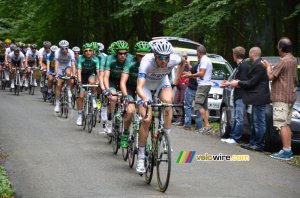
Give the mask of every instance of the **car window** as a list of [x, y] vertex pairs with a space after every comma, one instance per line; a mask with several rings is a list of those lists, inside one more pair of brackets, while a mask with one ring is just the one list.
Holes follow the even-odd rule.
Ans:
[[173, 45], [171, 46], [183, 48], [194, 49], [196, 50], [199, 45], [193, 43], [178, 41], [180, 40], [167, 40]]
[[229, 77], [232, 73], [232, 72], [228, 64], [226, 63], [219, 63], [213, 62], [212, 81], [213, 80], [225, 80], [229, 78]]

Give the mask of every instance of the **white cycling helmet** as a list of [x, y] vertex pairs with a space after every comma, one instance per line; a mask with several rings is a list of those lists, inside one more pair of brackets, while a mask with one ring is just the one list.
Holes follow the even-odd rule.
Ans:
[[80, 52], [80, 48], [76, 46], [75, 45], [72, 49], [73, 52]]
[[162, 39], [159, 40], [155, 42], [151, 43], [151, 47], [153, 51], [157, 54], [162, 55], [170, 55], [172, 52], [172, 44], [166, 40]]
[[99, 50], [102, 51], [104, 50], [104, 45], [102, 43], [98, 43], [99, 46]]
[[58, 47], [56, 45], [52, 45], [54, 46], [51, 46], [50, 50], [54, 52], [58, 50]]
[[61, 40], [59, 43], [59, 47], [69, 47], [69, 42], [65, 40]]

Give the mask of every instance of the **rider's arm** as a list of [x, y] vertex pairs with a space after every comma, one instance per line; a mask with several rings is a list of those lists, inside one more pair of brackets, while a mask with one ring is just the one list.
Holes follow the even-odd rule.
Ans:
[[[146, 78], [143, 77], [138, 77], [137, 87], [136, 89], [137, 93], [141, 99], [145, 101], [148, 100], [148, 99], [143, 89], [144, 86], [146, 82]], [[140, 76], [140, 74], [138, 75]]]
[[76, 73], [76, 71], [75, 62], [71, 62], [72, 70], [73, 71], [72, 75], [75, 75]]
[[111, 56], [107, 57], [106, 62], [104, 68], [104, 79], [103, 77], [104, 85], [106, 90], [109, 90], [109, 85], [110, 69], [110, 63], [109, 59], [110, 57]]
[[99, 75], [98, 78], [99, 76], [99, 81], [101, 89], [101, 90], [105, 90], [104, 81], [104, 71], [99, 71]]
[[58, 71], [59, 62], [57, 61], [55, 61], [55, 72], [57, 76], [59, 74]]
[[42, 68], [43, 62], [42, 64], [43, 57], [39, 57], [39, 63]]
[[82, 83], [81, 74], [81, 72], [82, 70], [78, 68], [77, 72], [77, 76], [78, 82]]
[[104, 81], [104, 68], [106, 60], [106, 57], [102, 57], [100, 61], [99, 70], [99, 78], [100, 86], [102, 90], [105, 90]]
[[123, 96], [127, 96], [128, 95], [127, 93], [127, 89], [126, 85], [129, 75], [128, 73], [122, 73], [120, 81], [120, 88]]
[[185, 59], [182, 59], [182, 62], [178, 65], [176, 74], [175, 78], [173, 82], [174, 85], [177, 85], [180, 77], [184, 70], [185, 64]]
[[49, 72], [50, 70], [50, 61], [47, 60], [47, 67], [46, 71]]
[[26, 55], [24, 67], [27, 67], [28, 63], [28, 55]]

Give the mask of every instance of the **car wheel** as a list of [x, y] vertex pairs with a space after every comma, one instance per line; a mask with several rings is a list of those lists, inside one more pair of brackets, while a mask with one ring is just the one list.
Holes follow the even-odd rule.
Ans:
[[221, 112], [221, 116], [219, 124], [220, 137], [224, 138], [228, 138], [229, 136], [230, 131], [231, 129], [229, 121], [229, 117], [228, 112], [226, 109], [226, 107], [222, 107]]

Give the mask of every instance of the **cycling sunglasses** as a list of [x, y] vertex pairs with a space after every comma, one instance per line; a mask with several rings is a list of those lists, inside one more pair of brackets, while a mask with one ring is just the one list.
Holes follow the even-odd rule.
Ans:
[[79, 54], [79, 52], [74, 52], [74, 54]]
[[169, 56], [166, 56], [158, 55], [158, 58], [161, 60], [168, 60], [169, 58]]
[[120, 55], [127, 55], [128, 52], [116, 52]]
[[139, 53], [135, 53], [139, 56], [143, 56], [143, 58], [146, 54]]
[[85, 49], [84, 52], [88, 51], [89, 52], [93, 52], [93, 50], [91, 49]]
[[44, 47], [44, 49], [50, 49], [50, 47]]
[[62, 47], [61, 50], [68, 50], [68, 47]]

